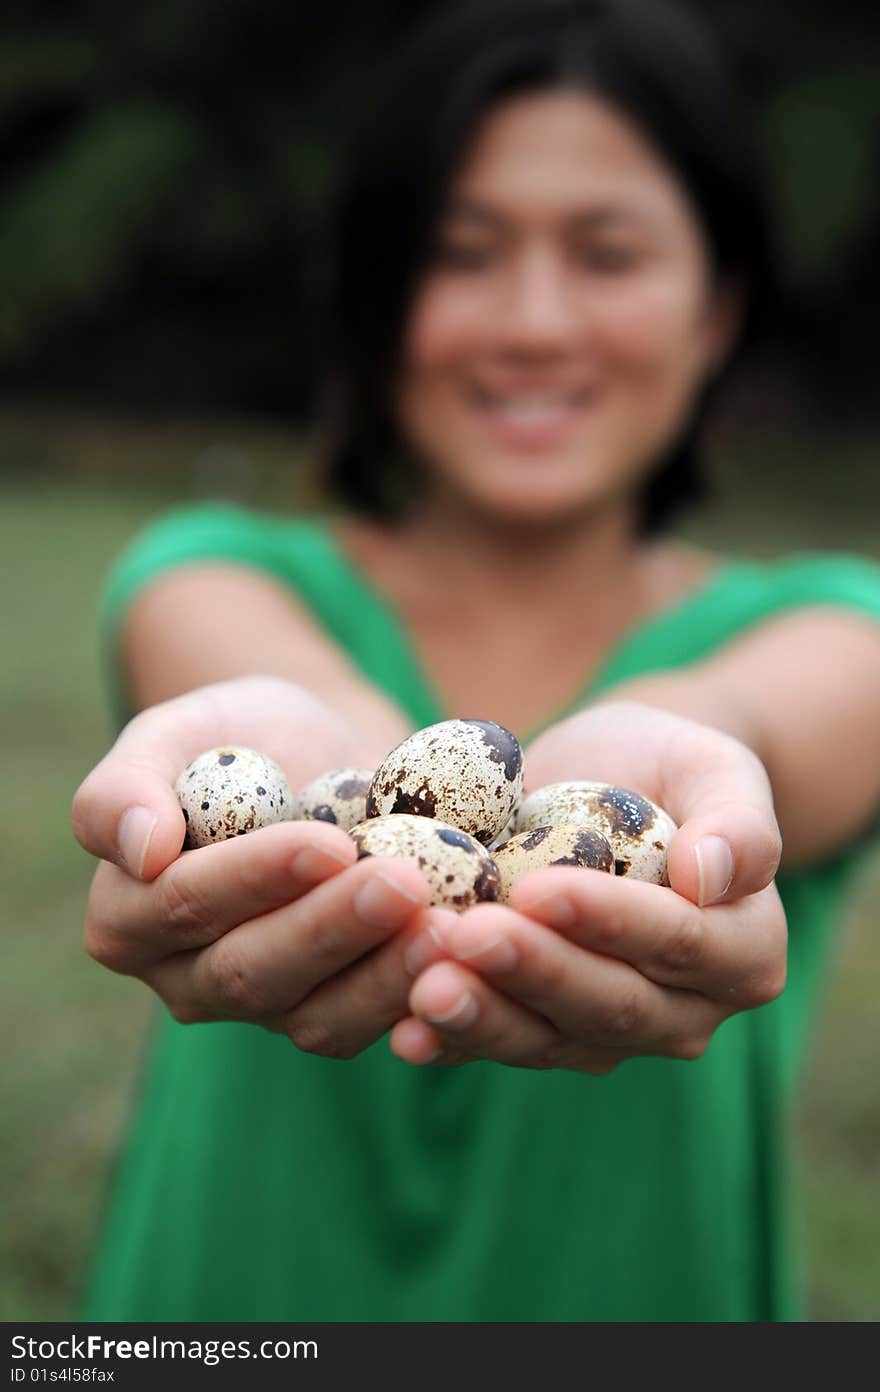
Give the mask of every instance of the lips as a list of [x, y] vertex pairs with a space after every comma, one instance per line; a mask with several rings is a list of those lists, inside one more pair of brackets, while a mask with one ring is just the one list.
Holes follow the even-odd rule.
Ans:
[[473, 401], [483, 428], [495, 443], [515, 451], [547, 449], [564, 443], [582, 416], [590, 395], [586, 389], [560, 391], [520, 392], [506, 394], [490, 391], [481, 386], [475, 389]]

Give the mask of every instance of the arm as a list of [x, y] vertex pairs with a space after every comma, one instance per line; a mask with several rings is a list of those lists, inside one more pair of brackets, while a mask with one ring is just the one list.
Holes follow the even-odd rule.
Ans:
[[280, 583], [246, 566], [202, 563], [174, 569], [155, 580], [137, 595], [128, 612], [123, 631], [120, 657], [132, 702], [138, 710], [207, 684], [256, 673], [284, 678], [323, 701], [346, 720], [364, 737], [364, 764], [376, 764], [411, 731], [410, 723], [394, 702], [361, 676], [346, 655], [322, 632], [305, 605]]
[[[824, 608], [801, 609], [763, 624], [701, 663], [681, 670], [650, 675], [619, 685], [605, 700], [631, 699], [696, 721], [734, 737], [754, 753], [768, 771], [787, 866], [802, 864], [834, 851], [865, 831], [880, 807], [880, 626], [868, 617]], [[578, 715], [537, 739], [530, 750], [530, 780], [533, 787], [560, 778], [580, 776], [572, 768], [572, 746]], [[622, 780], [619, 772], [591, 774], [584, 768], [580, 775]]]
[[[73, 798], [73, 827], [82, 845], [102, 861], [94, 877], [86, 921], [86, 948], [103, 966], [144, 979], [182, 1024], [214, 1020], [247, 1020], [286, 1035], [300, 1047], [337, 1056], [357, 1053], [402, 1016], [411, 978], [403, 962], [407, 946], [421, 926], [428, 885], [414, 865], [376, 856], [357, 865], [354, 843], [339, 828], [317, 822], [288, 822], [180, 855], [185, 824], [172, 787], [180, 771], [201, 750], [229, 742], [256, 746], [278, 760], [295, 787], [331, 766], [374, 764], [408, 731], [406, 718], [364, 679], [283, 588], [243, 568], [199, 565], [167, 574], [144, 589], [131, 607], [123, 633], [123, 661], [133, 705], [141, 708]], [[347, 1030], [329, 1032], [322, 1021], [337, 1007]]]
[[[526, 1067], [560, 1066], [593, 1073], [608, 1073], [626, 1058], [654, 1054], [683, 1059], [699, 1058], [719, 1025], [734, 1012], [768, 1003], [784, 988], [787, 926], [773, 881], [780, 853], [774, 803], [792, 865], [830, 853], [867, 829], [880, 803], [880, 635], [869, 619], [824, 609], [802, 610], [762, 625], [706, 662], [678, 672], [656, 674], [616, 687], [612, 695], [545, 732], [526, 752], [528, 786], [580, 776], [633, 785], [663, 804], [681, 824], [669, 854], [670, 889], [564, 867], [535, 871], [515, 885], [509, 906], [479, 906], [455, 922], [433, 923], [432, 934], [452, 959], [426, 967], [410, 992], [411, 1015], [392, 1032], [392, 1048], [408, 1062], [462, 1062], [483, 1057]], [[699, 847], [711, 843], [715, 863], [712, 874], [702, 874]]]

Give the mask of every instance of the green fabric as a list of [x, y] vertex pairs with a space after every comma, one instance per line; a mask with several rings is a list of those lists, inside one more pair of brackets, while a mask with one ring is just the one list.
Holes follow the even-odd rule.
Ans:
[[[703, 1058], [692, 1064], [651, 1058], [629, 1062], [607, 1078], [476, 1064], [457, 1069], [418, 1069], [396, 1060], [384, 1038], [351, 1062], [330, 1061], [299, 1053], [280, 1037], [240, 1024], [182, 1027], [162, 1013], [151, 1040], [97, 1247], [82, 1318], [94, 1320], [513, 1320], [768, 1321], [800, 1318], [787, 1137], [792, 1093], [810, 1016], [840, 910], [863, 846], [786, 877], [781, 886], [791, 930], [789, 983], [777, 1002], [726, 1021]], [[343, 556], [326, 521], [282, 520], [214, 505], [178, 511], [149, 528], [123, 555], [107, 588], [101, 623], [108, 674], [124, 717], [115, 653], [119, 625], [137, 589], [167, 567], [210, 558], [252, 565], [290, 585], [365, 673], [422, 725], [445, 717], [395, 613]], [[686, 665], [768, 616], [799, 605], [830, 604], [880, 617], [880, 567], [848, 556], [801, 555], [778, 562], [727, 561], [704, 587], [630, 633], [575, 703], [640, 673]]]

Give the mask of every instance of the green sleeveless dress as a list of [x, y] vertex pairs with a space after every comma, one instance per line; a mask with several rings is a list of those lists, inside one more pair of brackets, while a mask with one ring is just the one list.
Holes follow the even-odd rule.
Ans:
[[[792, 1090], [843, 896], [868, 843], [787, 876], [780, 884], [791, 931], [789, 983], [777, 1002], [726, 1021], [699, 1062], [635, 1059], [604, 1079], [562, 1071], [538, 1072], [479, 1063], [455, 1069], [412, 1067], [394, 1058], [384, 1038], [349, 1062], [312, 1057], [257, 1027], [226, 1023], [185, 1028], [159, 1012], [115, 1171], [80, 1315], [98, 1321], [769, 1321], [801, 1318], [788, 1144]], [[219, 504], [178, 510], [147, 529], [123, 555], [107, 587], [101, 623], [108, 673], [123, 719], [126, 714], [114, 644], [127, 605], [140, 586], [167, 568], [211, 557], [255, 567], [288, 583], [369, 679], [396, 699], [418, 727], [446, 717], [395, 613], [342, 553], [322, 520], [281, 520]], [[806, 554], [771, 563], [727, 561], [703, 587], [628, 634], [573, 706], [641, 673], [687, 665], [769, 616], [800, 605], [827, 604], [880, 617], [880, 568], [855, 557]]]

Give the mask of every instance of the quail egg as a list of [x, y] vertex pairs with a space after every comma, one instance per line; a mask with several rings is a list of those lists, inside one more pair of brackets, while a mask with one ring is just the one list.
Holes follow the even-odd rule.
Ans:
[[175, 788], [186, 823], [185, 849], [192, 849], [234, 837], [293, 817], [293, 800], [285, 775], [279, 766], [267, 756], [250, 748], [226, 746], [205, 751], [190, 763], [177, 780]]
[[592, 826], [606, 837], [614, 854], [616, 874], [660, 884], [668, 884], [667, 867], [668, 846], [678, 827], [664, 810], [635, 791], [599, 782], [575, 781], [550, 784], [533, 792], [522, 804], [517, 819], [518, 831], [527, 831], [546, 824], [573, 823]]
[[495, 850], [506, 844], [516, 832], [516, 813], [514, 813], [505, 826], [490, 845], [490, 852], [494, 855]]
[[328, 821], [348, 831], [366, 819], [366, 799], [373, 776], [373, 770], [360, 768], [344, 768], [331, 771], [314, 779], [300, 790], [296, 799], [294, 815], [298, 819]]
[[367, 818], [403, 813], [442, 820], [468, 833], [483, 845], [489, 845], [505, 827], [519, 803], [522, 791], [522, 750], [515, 736], [501, 725], [485, 720], [453, 719], [425, 727], [414, 733], [389, 753], [375, 773], [367, 801]]
[[515, 835], [493, 853], [500, 879], [500, 898], [505, 902], [514, 883], [530, 870], [556, 865], [573, 865], [613, 873], [615, 860], [609, 842], [603, 834], [588, 826], [567, 823], [555, 825], [544, 825]]
[[372, 855], [400, 856], [414, 861], [423, 872], [431, 888], [431, 903], [461, 911], [483, 900], [497, 900], [499, 896], [499, 875], [494, 861], [487, 850], [468, 834], [437, 819], [404, 813], [372, 818], [355, 827], [350, 833], [357, 846], [359, 859]]

